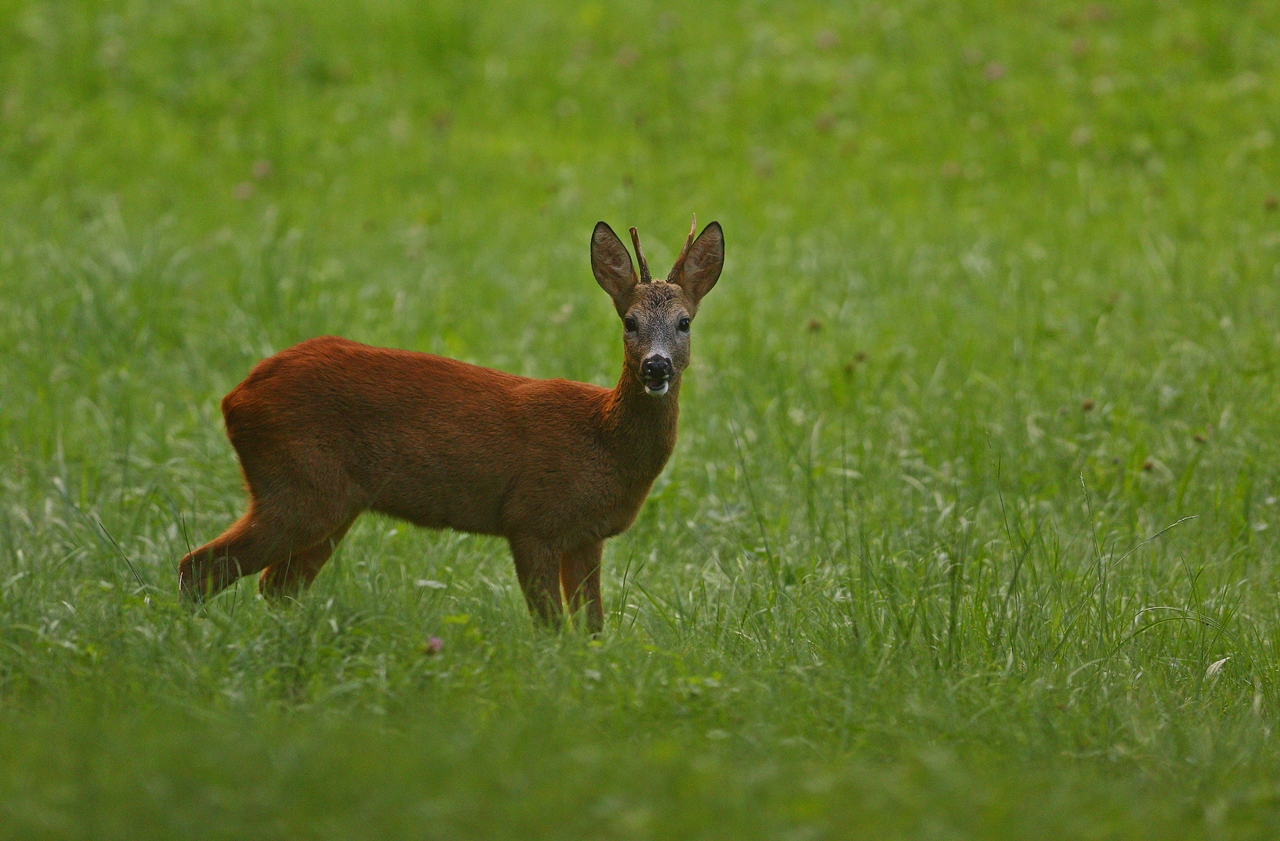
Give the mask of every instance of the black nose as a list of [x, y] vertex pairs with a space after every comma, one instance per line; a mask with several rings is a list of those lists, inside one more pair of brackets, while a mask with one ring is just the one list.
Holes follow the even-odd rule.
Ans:
[[669, 380], [675, 373], [670, 359], [660, 356], [652, 356], [643, 361], [641, 368], [641, 376], [647, 380]]

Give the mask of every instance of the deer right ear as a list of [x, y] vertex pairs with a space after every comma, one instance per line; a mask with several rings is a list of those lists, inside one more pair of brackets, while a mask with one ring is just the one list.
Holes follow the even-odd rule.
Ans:
[[672, 269], [668, 279], [679, 284], [691, 298], [695, 307], [716, 283], [722, 271], [724, 260], [724, 238], [720, 223], [712, 221], [695, 240], [693, 236], [696, 226], [696, 216], [689, 232], [689, 238]]
[[599, 221], [595, 227], [591, 242], [591, 264], [593, 273], [598, 283], [611, 297], [620, 316], [625, 316], [633, 290], [639, 280], [629, 253], [621, 241], [605, 222]]

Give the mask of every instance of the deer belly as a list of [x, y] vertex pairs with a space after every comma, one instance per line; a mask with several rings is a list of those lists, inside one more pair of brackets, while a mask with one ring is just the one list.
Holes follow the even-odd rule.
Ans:
[[495, 508], [488, 500], [462, 496], [419, 498], [408, 504], [372, 505], [370, 509], [405, 520], [422, 527], [441, 529], [446, 528], [469, 533], [495, 535], [503, 534]]
[[391, 477], [384, 477], [383, 487], [366, 487], [371, 499], [368, 508], [429, 528], [446, 528], [478, 534], [501, 534], [500, 517], [505, 482], [502, 476], [478, 466], [460, 469], [458, 465], [445, 463], [425, 466], [409, 471], [396, 471]]

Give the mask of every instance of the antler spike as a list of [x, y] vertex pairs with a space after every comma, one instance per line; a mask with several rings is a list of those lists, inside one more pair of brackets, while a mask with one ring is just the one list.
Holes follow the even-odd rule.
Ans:
[[636, 255], [640, 268], [640, 283], [651, 283], [651, 274], [641, 247], [636, 226], [631, 226], [630, 232]]
[[696, 212], [692, 219], [690, 231], [686, 241], [674, 264], [668, 277], [668, 280], [672, 280], [678, 277], [682, 269], [690, 248], [694, 241], [696, 232]]

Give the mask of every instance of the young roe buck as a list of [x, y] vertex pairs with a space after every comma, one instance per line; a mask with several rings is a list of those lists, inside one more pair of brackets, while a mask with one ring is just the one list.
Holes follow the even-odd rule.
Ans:
[[725, 249], [720, 224], [712, 222], [694, 239], [696, 220], [667, 280], [652, 280], [634, 227], [630, 230], [641, 272], [637, 273], [627, 249], [605, 222], [597, 223], [591, 239], [591, 266], [597, 282], [610, 295], [624, 327], [623, 373], [614, 389], [557, 379], [533, 380], [428, 354], [372, 347], [332, 336], [310, 339], [262, 361], [221, 402], [227, 434], [238, 455], [250, 497], [248, 511], [220, 536], [179, 561], [179, 593], [192, 602], [208, 598], [244, 575], [260, 572], [259, 589], [268, 598], [296, 593], [310, 584], [358, 515], [368, 509], [427, 526], [507, 538], [522, 590], [533, 615], [552, 624], [562, 613], [561, 589], [573, 614], [585, 607], [589, 629], [601, 630], [600, 565], [604, 540], [628, 529], [672, 451], [676, 438], [680, 379], [690, 359], [690, 326], [702, 299], [721, 275]]

